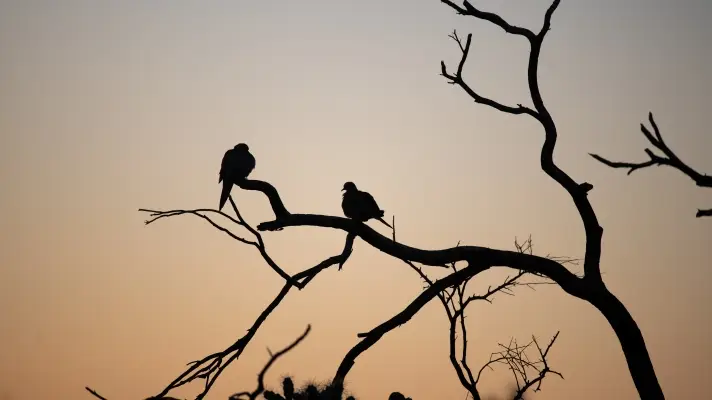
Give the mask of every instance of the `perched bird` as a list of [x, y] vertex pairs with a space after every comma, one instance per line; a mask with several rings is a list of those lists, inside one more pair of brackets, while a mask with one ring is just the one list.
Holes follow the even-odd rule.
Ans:
[[372, 218], [379, 220], [387, 226], [392, 229], [391, 225], [386, 222], [382, 217], [384, 216], [384, 211], [380, 209], [372, 195], [367, 192], [359, 191], [353, 182], [346, 182], [341, 190], [346, 192], [343, 194], [342, 207], [345, 216], [352, 219], [364, 222]]
[[239, 143], [234, 148], [227, 151], [223, 157], [219, 174], [219, 182], [223, 183], [219, 206], [220, 211], [226, 202], [230, 194], [233, 185], [247, 178], [247, 177], [255, 167], [256, 163], [254, 156], [249, 151], [249, 147], [244, 143]]

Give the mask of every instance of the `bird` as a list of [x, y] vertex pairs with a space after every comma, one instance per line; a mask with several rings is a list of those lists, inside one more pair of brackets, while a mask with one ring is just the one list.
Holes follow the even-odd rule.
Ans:
[[239, 143], [225, 153], [221, 165], [218, 183], [222, 182], [222, 189], [219, 204], [219, 210], [222, 210], [230, 194], [233, 185], [241, 181], [245, 180], [255, 167], [256, 163], [254, 156], [249, 151], [248, 145], [244, 143]]
[[343, 186], [342, 191], [344, 191], [342, 203], [342, 209], [346, 217], [363, 222], [373, 218], [378, 220], [390, 228], [394, 228], [383, 219], [384, 213], [380, 208], [371, 194], [357, 189], [356, 185], [352, 182], [346, 182]]

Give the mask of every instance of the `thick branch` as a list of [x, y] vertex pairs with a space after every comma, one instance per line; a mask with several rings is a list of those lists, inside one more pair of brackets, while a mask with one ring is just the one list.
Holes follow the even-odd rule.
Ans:
[[[644, 124], [640, 125], [641, 131], [650, 144], [660, 151], [663, 155], [656, 154], [648, 148], [643, 149], [650, 159], [642, 162], [628, 162], [612, 161], [596, 154], [590, 153], [591, 156], [598, 161], [612, 168], [624, 168], [628, 169], [628, 176], [635, 171], [653, 166], [667, 166], [677, 170], [684, 174], [694, 181], [697, 186], [701, 187], [712, 188], [712, 176], [700, 173], [681, 160], [669, 147], [665, 142], [651, 112], [649, 112], [648, 118], [655, 134], [652, 134]], [[698, 210], [696, 217], [712, 216], [712, 210]]]
[[454, 262], [467, 261], [469, 265], [483, 270], [495, 266], [505, 266], [548, 277], [557, 283], [568, 293], [578, 297], [581, 295], [580, 279], [558, 262], [542, 257], [510, 251], [474, 246], [461, 246], [439, 250], [424, 250], [398, 243], [382, 235], [363, 223], [342, 217], [310, 214], [291, 214], [283, 218], [259, 224], [258, 229], [264, 231], [282, 229], [286, 227], [303, 226], [323, 227], [337, 229], [354, 234], [380, 251], [398, 259], [416, 262], [426, 265], [440, 267]]
[[[358, 356], [367, 350], [380, 340], [385, 334], [406, 323], [426, 305], [431, 300], [446, 289], [460, 284], [488, 268], [477, 265], [470, 262], [468, 266], [441, 279], [434, 282], [417, 297], [402, 311], [387, 321], [381, 324], [367, 333], [362, 333], [357, 336], [363, 339], [353, 347], [345, 356], [340, 365], [332, 382], [337, 387], [342, 387], [345, 377], [353, 366]], [[577, 284], [574, 292], [579, 288]]]
[[697, 214], [696, 212], [696, 217], [701, 217], [712, 216], [712, 209], [698, 209]]
[[541, 153], [541, 163], [542, 169], [566, 190], [570, 195], [581, 216], [587, 239], [584, 269], [586, 278], [601, 282], [600, 269], [600, 258], [602, 230], [586, 194], [592, 189], [592, 185], [586, 182], [578, 184], [554, 163], [553, 154], [557, 139], [557, 130], [554, 122], [542, 99], [538, 82], [538, 62], [544, 37], [551, 27], [551, 19], [561, 0], [554, 0], [545, 13], [543, 27], [536, 36], [530, 30], [521, 31], [517, 28], [513, 29], [499, 17], [492, 17], [493, 14], [480, 12], [466, 2], [463, 10], [450, 1], [442, 1], [463, 14], [494, 23], [510, 33], [527, 37], [531, 46], [528, 68], [528, 81], [531, 95], [535, 110], [525, 107], [520, 104], [516, 107], [507, 106], [482, 96], [465, 83], [461, 75], [462, 67], [467, 57], [470, 45], [471, 35], [468, 35], [466, 45], [462, 46], [457, 36], [452, 37], [459, 43], [463, 54], [458, 68], [458, 72], [452, 75], [447, 72], [444, 62], [441, 62], [441, 74], [447, 78], [451, 84], [457, 84], [472, 98], [478, 103], [492, 107], [502, 112], [512, 114], [527, 114], [536, 118], [543, 126], [545, 130], [545, 140]]
[[289, 212], [284, 205], [276, 189], [272, 185], [267, 182], [256, 180], [249, 180], [245, 179], [236, 184], [244, 190], [259, 191], [267, 195], [272, 209], [275, 214], [276, 219], [289, 214]]
[[[536, 114], [545, 131], [545, 137], [540, 159], [542, 170], [567, 191], [573, 201], [582, 220], [586, 237], [586, 249], [584, 259], [584, 291], [606, 291], [600, 271], [602, 229], [586, 194], [594, 187], [588, 182], [578, 183], [555, 164], [553, 158], [558, 132], [553, 119], [543, 100], [539, 86], [538, 75], [538, 64], [545, 35], [551, 28], [551, 19], [561, 0], [554, 0], [546, 12], [542, 28], [536, 36], [525, 35], [530, 41], [530, 52], [527, 71], [529, 89]], [[624, 350], [634, 382], [642, 399], [664, 399], [664, 395], [660, 387], [642, 336], [624, 331], [628, 329], [639, 332], [635, 323], [622, 305], [614, 306], [615, 298], [599, 301], [590, 293], [582, 297], [601, 310], [612, 325], [617, 326], [619, 319], [628, 320], [624, 328], [619, 328], [619, 338], [627, 340], [628, 344]], [[471, 13], [474, 17], [492, 22], [492, 18], [475, 13]], [[549, 277], [561, 285], [555, 277]], [[706, 214], [702, 210], [698, 214]], [[522, 33], [510, 32], [516, 34]]]

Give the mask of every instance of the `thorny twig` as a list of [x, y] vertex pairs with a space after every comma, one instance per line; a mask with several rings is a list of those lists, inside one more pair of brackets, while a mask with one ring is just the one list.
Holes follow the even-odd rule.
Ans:
[[[563, 378], [562, 374], [550, 368], [547, 358], [549, 352], [558, 337], [559, 333], [558, 330], [549, 343], [543, 350], [534, 336], [530, 342], [522, 346], [518, 345], [516, 339], [511, 339], [509, 344], [505, 345], [500, 343], [501, 351], [492, 353], [488, 362], [479, 371], [477, 377], [478, 380], [485, 369], [493, 369], [492, 366], [496, 364], [506, 364], [513, 375], [516, 384], [517, 390], [512, 400], [521, 400], [525, 392], [531, 388], [535, 392], [540, 390], [544, 379], [549, 372]], [[531, 348], [532, 344], [536, 347], [538, 354], [536, 359], [532, 360], [526, 351]]]
[[[649, 112], [648, 119], [653, 129], [653, 134], [642, 122], [640, 125], [641, 132], [652, 146], [663, 153], [659, 155], [649, 148], [645, 148], [644, 151], [648, 156], [649, 160], [642, 162], [628, 162], [612, 161], [596, 154], [590, 153], [591, 156], [598, 161], [612, 168], [628, 168], [628, 176], [635, 171], [653, 166], [667, 166], [675, 169], [683, 173], [695, 182], [697, 186], [701, 187], [712, 188], [712, 176], [700, 173], [681, 160], [669, 147], [665, 142], [651, 112]], [[697, 209], [696, 217], [712, 216], [712, 208], [710, 209]]]

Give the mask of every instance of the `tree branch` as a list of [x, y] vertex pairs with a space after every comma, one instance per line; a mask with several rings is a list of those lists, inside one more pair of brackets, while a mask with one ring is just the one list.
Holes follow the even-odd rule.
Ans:
[[441, 62], [441, 74], [448, 79], [450, 84], [457, 84], [477, 103], [483, 104], [494, 108], [502, 112], [515, 115], [522, 114], [531, 115], [541, 123], [545, 130], [545, 140], [541, 153], [541, 165], [543, 170], [563, 187], [570, 195], [581, 216], [587, 239], [586, 255], [584, 261], [584, 269], [586, 278], [601, 282], [600, 269], [600, 254], [602, 230], [586, 194], [594, 187], [589, 182], [578, 184], [554, 163], [553, 154], [558, 135], [554, 121], [544, 103], [540, 91], [538, 81], [538, 62], [544, 37], [551, 28], [551, 20], [555, 11], [558, 7], [560, 0], [554, 0], [545, 13], [543, 25], [539, 33], [535, 35], [529, 30], [522, 28], [512, 27], [499, 17], [493, 14], [481, 12], [465, 1], [465, 8], [460, 8], [450, 1], [441, 0], [462, 15], [469, 15], [495, 24], [512, 34], [524, 36], [529, 40], [531, 47], [528, 65], [528, 80], [531, 96], [535, 109], [533, 110], [520, 104], [516, 107], [507, 106], [482, 96], [465, 83], [461, 75], [462, 67], [468, 55], [471, 38], [470, 34], [464, 47], [454, 33], [451, 37], [459, 44], [463, 54], [458, 68], [458, 72], [453, 75], [447, 72], [444, 62]]
[[270, 359], [258, 375], [258, 384], [255, 390], [251, 393], [245, 392], [237, 393], [231, 396], [230, 395], [230, 400], [239, 399], [246, 397], [250, 400], [255, 400], [259, 395], [263, 393], [265, 388], [264, 383], [264, 377], [269, 369], [280, 357], [293, 349], [307, 336], [311, 329], [311, 325], [308, 325], [304, 333], [300, 336], [291, 344], [279, 352], [272, 354], [270, 352]]
[[[554, 0], [546, 11], [542, 27], [536, 37], [504, 27], [505, 31], [527, 37], [530, 43], [530, 51], [527, 70], [528, 84], [537, 119], [544, 129], [545, 137], [541, 152], [540, 161], [542, 170], [568, 192], [580, 216], [584, 228], [586, 240], [585, 248], [583, 290], [589, 292], [582, 297], [603, 313], [619, 339], [632, 377], [641, 398], [653, 400], [664, 399], [664, 395], [658, 381], [644, 341], [637, 325], [625, 308], [615, 296], [608, 291], [603, 282], [600, 271], [601, 245], [603, 231], [587, 195], [594, 186], [587, 182], [578, 183], [560, 168], [556, 164], [553, 159], [558, 134], [556, 125], [542, 98], [538, 78], [539, 59], [544, 38], [551, 27], [551, 20], [561, 0]], [[467, 14], [502, 26], [501, 21], [480, 13], [471, 12]], [[512, 114], [523, 113], [519, 110], [512, 110], [505, 107], [499, 110]], [[560, 284], [559, 280], [550, 275], [546, 275]], [[698, 215], [705, 214], [707, 210], [699, 210]], [[475, 101], [479, 99], [466, 90]], [[459, 8], [445, 2], [449, 5], [459, 11]]]
[[463, 3], [463, 7], [457, 6], [454, 2], [447, 0], [441, 0], [441, 2], [447, 5], [457, 12], [460, 15], [473, 16], [473, 17], [487, 21], [501, 28], [506, 32], [515, 35], [523, 36], [531, 40], [535, 37], [534, 33], [528, 29], [521, 27], [511, 25], [498, 15], [493, 13], [482, 11], [474, 7], [469, 1], [465, 0]]
[[[475, 379], [467, 360], [467, 352], [468, 348], [467, 331], [465, 320], [465, 309], [472, 301], [483, 300], [491, 303], [491, 298], [498, 293], [513, 295], [512, 289], [518, 286], [532, 287], [537, 284], [545, 284], [550, 282], [522, 282], [521, 280], [528, 273], [520, 271], [512, 277], [507, 277], [501, 284], [493, 288], [489, 286], [485, 293], [480, 295], [466, 295], [466, 287], [471, 278], [466, 278], [463, 282], [449, 290], [445, 290], [436, 294], [443, 307], [449, 322], [449, 358], [459, 380], [462, 385], [472, 397], [473, 400], [478, 400], [482, 398], [477, 387], [483, 369], [488, 366], [484, 365]], [[522, 245], [515, 239], [514, 245], [519, 253], [534, 254], [531, 236]], [[426, 288], [433, 285], [432, 281], [423, 270], [409, 261], [403, 261], [408, 265], [426, 282]], [[458, 361], [457, 350], [457, 329], [459, 323], [462, 339], [460, 359]], [[559, 257], [566, 262], [575, 264], [577, 260]], [[455, 263], [449, 266], [456, 273], [457, 267]]]
[[486, 97], [482, 96], [469, 86], [463, 79], [462, 72], [468, 56], [471, 44], [472, 34], [468, 34], [465, 45], [463, 45], [455, 30], [450, 36], [458, 45], [461, 50], [462, 54], [456, 73], [453, 75], [448, 72], [444, 61], [441, 61], [441, 75], [449, 79], [449, 83], [457, 85], [463, 89], [469, 95], [474, 99], [476, 103], [483, 104], [509, 114], [527, 114], [538, 119], [537, 113], [533, 110], [520, 104], [516, 107], [508, 106]]
[[[658, 155], [648, 148], [644, 148], [644, 152], [648, 155], [649, 160], [642, 162], [626, 162], [612, 161], [596, 154], [590, 153], [588, 154], [598, 161], [612, 168], [624, 168], [628, 169], [628, 176], [637, 170], [647, 168], [653, 166], [667, 166], [677, 170], [684, 174], [694, 181], [698, 187], [712, 188], [712, 176], [700, 173], [681, 160], [669, 147], [665, 142], [651, 112], [649, 112], [648, 118], [655, 134], [652, 134], [644, 124], [640, 125], [641, 131], [650, 144], [660, 151], [663, 155]], [[699, 209], [695, 217], [712, 216], [712, 209], [706, 210]]]
[[[291, 277], [280, 268], [268, 254], [261, 234], [245, 221], [230, 195], [229, 199], [236, 216], [235, 218], [215, 209], [176, 210], [164, 211], [142, 209], [138, 211], [149, 213], [152, 218], [144, 222], [150, 224], [160, 219], [182, 215], [195, 215], [208, 222], [214, 227], [237, 241], [253, 246], [258, 249], [263, 258], [285, 281], [285, 285], [273, 300], [260, 314], [246, 334], [224, 350], [207, 356], [200, 360], [191, 362], [186, 370], [170, 383], [154, 398], [164, 398], [172, 390], [196, 380], [205, 379], [205, 385], [203, 390], [196, 399], [203, 399], [221, 374], [232, 362], [238, 359], [261, 325], [283, 300], [292, 287], [303, 288], [321, 271], [331, 266], [336, 265], [342, 266], [352, 253], [353, 245], [353, 238], [348, 236], [341, 254], [329, 258], [316, 265]], [[277, 191], [268, 183], [260, 181], [242, 183], [251, 190], [263, 190], [271, 196], [270, 201], [272, 205], [279, 205], [275, 211], [275, 215], [290, 215], [280, 212], [279, 206], [285, 210]], [[221, 215], [233, 223], [246, 229], [256, 237], [254, 241], [242, 238], [207, 216], [209, 213]], [[87, 388], [91, 393], [97, 395], [92, 390]]]
[[297, 226], [306, 226], [330, 228], [352, 233], [380, 251], [398, 259], [411, 261], [426, 265], [440, 267], [455, 262], [466, 261], [472, 266], [484, 270], [494, 266], [505, 266], [535, 274], [546, 276], [561, 286], [567, 293], [577, 296], [581, 295], [580, 279], [557, 261], [533, 255], [523, 254], [513, 251], [500, 250], [475, 246], [461, 246], [439, 250], [424, 250], [398, 243], [382, 235], [363, 223], [342, 217], [311, 214], [291, 214], [280, 219], [259, 224], [257, 229], [263, 231], [274, 230]]
[[[286, 281], [283, 288], [266, 308], [262, 312], [245, 335], [223, 351], [207, 356], [200, 360], [189, 363], [190, 367], [175, 379], [159, 393], [156, 397], [164, 396], [172, 390], [198, 379], [206, 379], [206, 386], [196, 399], [203, 399], [222, 372], [234, 361], [238, 359], [248, 344], [267, 317], [276, 309], [294, 285]], [[303, 288], [321, 271], [331, 266], [343, 264], [353, 251], [351, 247], [346, 246], [341, 254], [331, 257], [312, 267], [294, 275], [294, 279], [301, 282]]]

